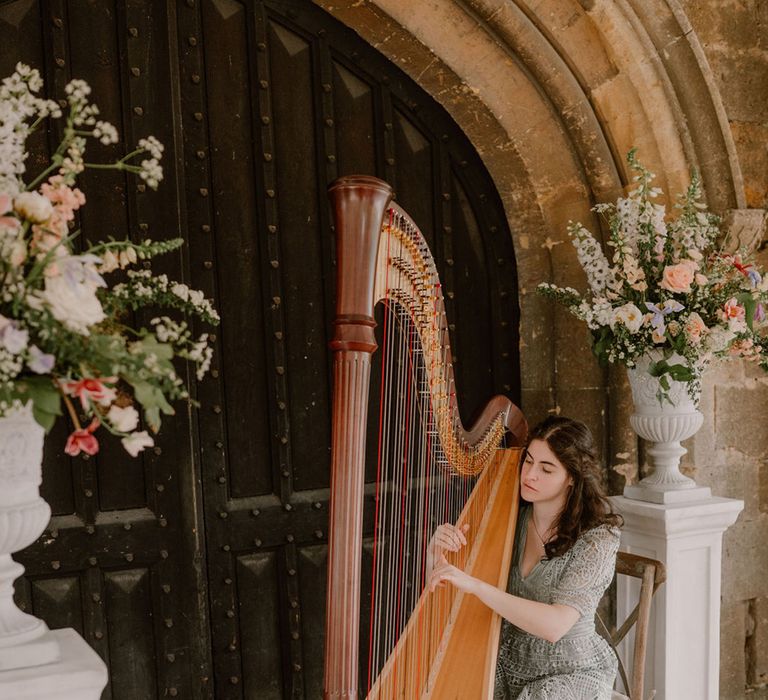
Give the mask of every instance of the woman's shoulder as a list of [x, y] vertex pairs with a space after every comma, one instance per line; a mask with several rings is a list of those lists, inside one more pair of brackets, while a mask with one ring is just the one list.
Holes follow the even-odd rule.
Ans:
[[618, 547], [620, 540], [620, 529], [616, 525], [609, 523], [603, 523], [582, 532], [577, 539], [572, 549], [581, 548], [589, 548], [597, 546], [604, 547]]

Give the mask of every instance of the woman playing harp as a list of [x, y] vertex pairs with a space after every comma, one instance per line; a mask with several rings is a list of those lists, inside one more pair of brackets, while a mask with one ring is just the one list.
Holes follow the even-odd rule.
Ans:
[[[500, 442], [520, 446], [525, 439], [526, 423], [520, 411], [504, 396], [493, 397], [470, 428], [463, 427], [456, 403], [447, 320], [434, 262], [419, 229], [397, 205], [391, 204], [392, 192], [386, 183], [363, 176], [342, 178], [330, 188], [337, 238], [337, 311], [334, 340], [334, 387], [324, 697], [357, 698], [358, 680], [369, 698], [491, 697], [500, 619], [476, 600], [452, 588], [429, 594], [430, 536], [442, 521], [459, 527], [468, 545], [448, 558], [478, 578], [501, 586], [506, 579], [513, 535], [519, 446], [499, 450]], [[359, 631], [364, 478], [366, 451], [377, 466], [375, 509], [365, 515], [375, 521], [371, 558], [370, 617]], [[370, 420], [380, 437], [366, 448], [371, 353], [376, 349], [374, 306], [383, 301], [380, 391]], [[453, 677], [458, 654], [472, 665], [474, 673]], [[471, 653], [460, 646], [472, 638]], [[358, 649], [366, 665], [358, 669]]]
[[[597, 604], [613, 578], [619, 539], [620, 516], [612, 514], [600, 488], [598, 466], [592, 436], [584, 424], [564, 417], [550, 417], [531, 431], [521, 471], [521, 497], [514, 556], [506, 591], [474, 578], [440, 557], [431, 575], [430, 588], [448, 584], [474, 596], [504, 618], [497, 668], [494, 698], [501, 700], [610, 700], [618, 662], [606, 641], [595, 632], [594, 621]], [[444, 526], [439, 543], [446, 549], [457, 552], [463, 544], [452, 526]]]

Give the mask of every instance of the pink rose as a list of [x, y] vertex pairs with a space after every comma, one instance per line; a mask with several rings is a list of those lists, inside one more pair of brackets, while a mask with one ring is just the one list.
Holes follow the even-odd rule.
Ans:
[[694, 269], [689, 260], [675, 265], [671, 265], [664, 267], [663, 276], [660, 287], [668, 291], [675, 293], [687, 293], [691, 291], [691, 284], [694, 278]]

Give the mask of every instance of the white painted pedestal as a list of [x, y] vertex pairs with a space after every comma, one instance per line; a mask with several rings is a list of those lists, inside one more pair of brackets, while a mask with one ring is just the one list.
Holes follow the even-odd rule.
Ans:
[[47, 632], [58, 644], [60, 651], [60, 660], [50, 663], [22, 668], [0, 671], [0, 700], [98, 700], [108, 680], [107, 669], [102, 659], [72, 628], [66, 628]]
[[[719, 699], [720, 610], [722, 535], [736, 520], [744, 505], [740, 500], [713, 497], [693, 502], [658, 504], [616, 496], [611, 498], [614, 508], [625, 520], [621, 541], [621, 550], [663, 561], [667, 570], [667, 580], [653, 598], [646, 664], [645, 685], [647, 696], [653, 689], [657, 691], [656, 700], [715, 700]], [[637, 601], [639, 585], [620, 576], [617, 593], [617, 614], [619, 620], [624, 620]], [[626, 643], [621, 658], [629, 659], [634, 642], [633, 636]]]

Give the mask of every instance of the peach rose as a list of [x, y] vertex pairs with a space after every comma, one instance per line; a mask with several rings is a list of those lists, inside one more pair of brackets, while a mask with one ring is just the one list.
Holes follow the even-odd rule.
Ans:
[[694, 269], [690, 262], [683, 262], [675, 265], [669, 265], [664, 268], [662, 280], [660, 284], [661, 288], [674, 293], [687, 293], [691, 291], [691, 284], [694, 278]]
[[685, 325], [685, 331], [687, 336], [692, 344], [698, 344], [700, 341], [702, 336], [707, 332], [708, 328], [698, 313], [693, 312], [689, 317]]

